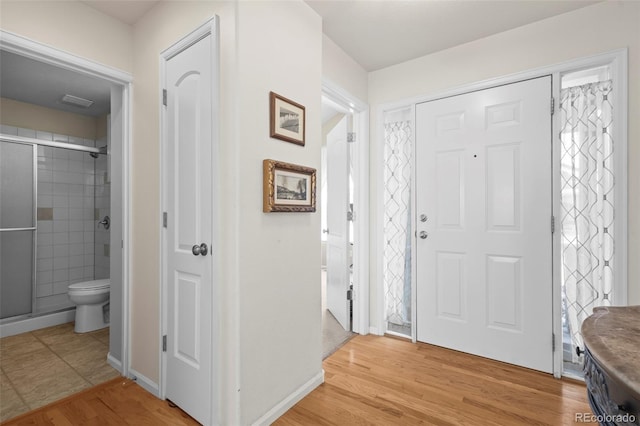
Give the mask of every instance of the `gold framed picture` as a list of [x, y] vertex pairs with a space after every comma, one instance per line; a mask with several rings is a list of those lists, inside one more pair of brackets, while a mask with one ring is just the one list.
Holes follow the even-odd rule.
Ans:
[[273, 92], [270, 92], [270, 136], [282, 140], [303, 146], [305, 145], [305, 129], [306, 125], [305, 114], [305, 107], [299, 104]]
[[316, 169], [307, 167], [268, 159], [263, 160], [263, 212], [316, 212]]

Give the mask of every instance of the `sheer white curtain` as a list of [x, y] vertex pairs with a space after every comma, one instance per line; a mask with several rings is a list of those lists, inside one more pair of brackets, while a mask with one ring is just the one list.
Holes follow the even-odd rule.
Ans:
[[614, 233], [614, 185], [613, 162], [614, 142], [611, 137], [613, 120], [611, 80], [568, 88], [561, 91], [560, 119], [562, 124], [561, 133], [561, 212], [562, 268], [563, 295], [572, 342], [573, 361], [578, 363], [579, 359], [575, 352], [575, 347], [583, 345], [580, 330], [583, 320], [592, 313], [594, 307], [610, 304], [612, 296], [615, 254]]
[[400, 326], [410, 325], [411, 315], [411, 225], [410, 221], [411, 213], [411, 186], [412, 128], [411, 121], [395, 115], [387, 117], [384, 127], [385, 136], [384, 153], [384, 238], [383, 261], [383, 276], [385, 295], [385, 317], [388, 326], [392, 324]]

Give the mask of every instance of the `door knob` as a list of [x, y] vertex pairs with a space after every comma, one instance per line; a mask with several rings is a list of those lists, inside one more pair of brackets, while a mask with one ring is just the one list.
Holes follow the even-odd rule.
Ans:
[[192, 247], [192, 251], [193, 255], [197, 256], [199, 255], [206, 256], [208, 253], [208, 247], [205, 242], [200, 245], [197, 245], [197, 244]]
[[426, 239], [428, 237], [428, 233], [424, 231], [421, 231], [419, 235], [421, 239]]

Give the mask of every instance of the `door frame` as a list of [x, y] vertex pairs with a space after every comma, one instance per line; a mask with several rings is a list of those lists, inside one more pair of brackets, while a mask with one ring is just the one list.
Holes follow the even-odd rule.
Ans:
[[[166, 68], [168, 60], [207, 36], [212, 35], [211, 57], [213, 61], [212, 74], [212, 115], [211, 120], [212, 130], [213, 181], [211, 183], [211, 192], [212, 202], [215, 207], [219, 202], [219, 195], [216, 184], [216, 173], [219, 169], [219, 117], [219, 103], [217, 94], [219, 90], [219, 18], [214, 16], [185, 36], [160, 53], [160, 65], [159, 94], [165, 89], [166, 73]], [[167, 358], [162, 346], [162, 336], [168, 333], [168, 280], [166, 274], [166, 258], [167, 254], [166, 239], [166, 233], [162, 221], [163, 212], [167, 211], [167, 196], [168, 184], [166, 164], [167, 158], [168, 138], [166, 109], [163, 104], [161, 94], [159, 103], [160, 129], [160, 209], [158, 213], [160, 217], [159, 231], [161, 236], [160, 265], [161, 288], [160, 295], [159, 347], [160, 361], [158, 398], [166, 399]], [[220, 348], [220, 336], [215, 324], [220, 324], [220, 291], [216, 283], [216, 276], [214, 272], [217, 262], [214, 257], [211, 268], [212, 299], [210, 300], [211, 312], [211, 348]], [[214, 384], [213, 377], [222, 377], [219, 367], [220, 363], [220, 353], [212, 349], [211, 366], [211, 376], [209, 380], [212, 396], [210, 417], [212, 424], [217, 424], [219, 419], [216, 413], [220, 413], [219, 404], [220, 386]], [[211, 256], [215, 255], [216, 243], [218, 239], [218, 215], [214, 207], [212, 218], [212, 227]]]
[[[628, 205], [627, 194], [628, 182], [627, 161], [628, 107], [628, 48], [623, 48], [600, 54], [574, 59], [559, 63], [463, 85], [430, 94], [420, 95], [389, 103], [382, 104], [377, 108], [376, 115], [377, 156], [375, 160], [378, 170], [376, 178], [377, 182], [383, 183], [384, 115], [399, 110], [410, 109], [415, 125], [415, 104], [450, 97], [548, 75], [552, 75], [552, 95], [556, 102], [554, 114], [552, 118], [552, 205], [554, 217], [560, 218], [560, 150], [559, 135], [557, 131], [559, 116], [557, 110], [560, 97], [560, 78], [563, 74], [605, 65], [610, 67], [613, 78], [614, 89], [617, 94], [613, 107], [618, 112], [613, 137], [616, 142], [615, 173], [618, 184], [615, 189], [617, 226], [616, 231], [618, 269], [614, 283], [615, 294], [613, 304], [626, 305], [628, 298], [628, 286], [627, 282], [628, 268]], [[554, 376], [559, 379], [562, 375], [562, 349], [561, 265], [559, 261], [561, 232], [554, 232], [552, 239], [553, 272], [552, 285], [553, 324], [554, 354]], [[376, 206], [377, 222], [373, 232], [378, 248], [378, 258], [382, 259], [383, 235], [382, 220], [384, 209], [382, 193], [383, 187], [379, 186], [377, 190], [378, 201]], [[374, 278], [377, 296], [376, 305], [378, 309], [376, 321], [381, 327], [376, 334], [384, 334], [384, 285], [380, 271]], [[412, 342], [416, 341], [415, 325], [416, 321], [415, 257], [412, 258]], [[412, 203], [415, 207], [415, 179], [412, 172]], [[415, 209], [412, 208], [412, 223], [416, 223]], [[414, 233], [411, 250], [415, 249], [416, 237]]]
[[352, 332], [364, 335], [369, 334], [370, 313], [369, 308], [370, 289], [369, 278], [369, 125], [368, 105], [357, 98], [326, 77], [322, 78], [322, 96], [342, 107], [353, 115], [353, 130], [356, 134], [355, 153], [353, 157], [354, 183], [354, 210], [353, 283], [353, 313]]
[[5, 30], [0, 30], [0, 49], [21, 55], [40, 62], [112, 83], [119, 92], [121, 102], [117, 105], [120, 109], [122, 120], [118, 124], [121, 129], [122, 141], [121, 147], [122, 155], [122, 186], [112, 188], [112, 198], [119, 198], [122, 214], [121, 239], [122, 259], [121, 277], [122, 285], [120, 297], [111, 297], [111, 303], [119, 303], [122, 314], [120, 330], [120, 360], [111, 354], [111, 343], [107, 361], [126, 378], [130, 373], [131, 348], [130, 335], [130, 303], [129, 292], [131, 276], [130, 263], [131, 231], [131, 165], [132, 115], [133, 76], [129, 73], [62, 50]]

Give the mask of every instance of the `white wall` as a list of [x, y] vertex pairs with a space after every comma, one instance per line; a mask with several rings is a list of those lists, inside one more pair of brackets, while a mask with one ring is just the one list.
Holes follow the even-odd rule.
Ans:
[[[322, 31], [320, 17], [302, 1], [288, 2], [241, 1], [238, 7], [238, 71], [237, 76], [238, 98], [235, 179], [229, 181], [238, 195], [234, 207], [237, 218], [237, 235], [241, 380], [240, 379], [241, 424], [252, 423], [297, 388], [321, 372], [320, 255], [320, 212], [310, 213], [262, 213], [262, 159], [274, 159], [319, 169], [321, 142], [321, 101]], [[306, 145], [302, 147], [269, 137], [269, 94], [270, 90], [306, 106]]]
[[368, 95], [367, 72], [327, 36], [323, 34], [322, 47], [322, 75], [361, 101], [366, 103], [368, 99]]
[[[630, 304], [640, 304], [640, 264], [634, 260], [640, 258], [640, 122], [634, 118], [640, 116], [640, 82], [637, 78], [640, 73], [640, 3], [633, 1], [611, 1], [601, 3], [485, 38], [374, 72], [369, 74], [369, 100], [371, 107], [372, 160], [371, 223], [375, 225], [377, 219], [375, 210], [381, 185], [375, 172], [378, 155], [378, 143], [373, 139], [377, 134], [376, 116], [379, 105], [419, 95], [434, 93], [466, 84], [605, 52], [625, 47], [629, 47], [629, 129], [628, 136], [629, 180], [629, 267], [628, 272]], [[371, 310], [372, 326], [379, 327], [376, 321], [378, 317], [376, 283], [380, 278], [377, 274], [375, 259], [372, 258], [372, 276]], [[371, 252], [375, 257], [377, 241], [372, 233]]]

